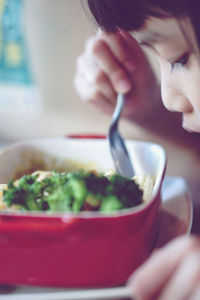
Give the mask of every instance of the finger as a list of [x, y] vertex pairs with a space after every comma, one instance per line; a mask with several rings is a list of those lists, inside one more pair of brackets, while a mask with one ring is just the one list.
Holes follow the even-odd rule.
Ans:
[[123, 67], [113, 54], [110, 48], [106, 42], [102, 40], [98, 40], [95, 44], [93, 48], [93, 53], [97, 60], [97, 62], [100, 67], [107, 75], [109, 77], [112, 84], [116, 92], [122, 93], [126, 93], [130, 91], [132, 86], [131, 80], [130, 79], [127, 73], [123, 68]]
[[120, 32], [124, 39], [127, 46], [130, 50], [131, 53], [134, 53], [135, 58], [139, 58], [144, 59], [144, 57], [146, 57], [142, 49], [142, 48], [138, 42], [132, 34], [126, 31], [122, 30]]
[[81, 100], [86, 102], [89, 101], [90, 97], [91, 99], [93, 94], [94, 95], [96, 90], [94, 89], [96, 89], [93, 83], [89, 82], [86, 78], [84, 74], [82, 72], [78, 72], [75, 76], [73, 82], [74, 87], [76, 90], [76, 91], [81, 99]]
[[139, 66], [139, 68], [136, 68], [138, 72], [142, 72], [143, 67], [145, 69], [150, 68], [151, 70], [151, 66], [147, 57], [142, 48], [139, 44], [138, 42], [131, 33], [125, 31], [121, 31], [121, 35], [122, 34], [127, 45], [127, 48], [130, 49], [131, 53], [135, 54], [134, 55], [134, 59], [137, 63], [137, 66]]
[[105, 95], [105, 96], [108, 100], [109, 101], [114, 104], [116, 103], [116, 92], [115, 92], [111, 83], [108, 77], [103, 71], [99, 70], [93, 77], [94, 78], [88, 78], [87, 74], [83, 73], [85, 72], [80, 71], [75, 75], [74, 80], [74, 86], [82, 100], [86, 101], [90, 101], [88, 100], [91, 99], [95, 100], [95, 95], [96, 91], [98, 91]]
[[[82, 86], [84, 81], [84, 86], [87, 90], [88, 85], [90, 87], [89, 90], [91, 95], [91, 87], [93, 84], [93, 90], [96, 89], [100, 91], [110, 100], [115, 102], [116, 97], [116, 93], [109, 78], [103, 70], [99, 68], [95, 62], [91, 59], [88, 59], [87, 55], [81, 55], [77, 60], [77, 67], [78, 71], [75, 77], [75, 83], [77, 83], [77, 80]], [[76, 85], [78, 88], [77, 84]]]
[[102, 33], [101, 38], [106, 41], [109, 46], [111, 50], [114, 54], [120, 63], [124, 66], [128, 73], [132, 74], [135, 71], [136, 65], [133, 51], [131, 51], [129, 46], [128, 45], [127, 40], [126, 42], [127, 36], [125, 39], [124, 36], [120, 33], [122, 32], [118, 32], [113, 34], [112, 33], [108, 34]]
[[94, 78], [99, 71], [100, 69], [96, 62], [95, 62], [94, 58], [91, 57], [85, 53], [81, 55], [80, 55], [77, 60], [76, 65], [78, 75], [80, 73], [85, 77], [86, 81], [90, 82], [94, 82]]
[[101, 91], [101, 92], [108, 100], [109, 101], [114, 104], [115, 102], [116, 104], [116, 93], [113, 88], [113, 87], [109, 78], [104, 72], [100, 71], [99, 71], [94, 79], [97, 90]]
[[151, 299], [163, 286], [168, 280], [182, 260], [187, 253], [196, 248], [200, 247], [200, 243], [198, 238], [185, 236], [174, 240], [166, 246], [151, 256], [133, 275], [130, 279], [129, 284], [130, 285], [134, 295], [135, 295], [140, 299]]
[[198, 286], [196, 290], [195, 288], [195, 292], [194, 290], [192, 294], [191, 294], [189, 299], [192, 300], [199, 300], [200, 298], [200, 287]]
[[199, 250], [191, 253], [185, 258], [176, 271], [170, 279], [165, 287], [162, 292], [162, 294], [159, 298], [159, 300], [169, 300], [167, 299], [181, 300], [190, 299], [190, 296], [192, 293], [200, 283], [200, 252]]

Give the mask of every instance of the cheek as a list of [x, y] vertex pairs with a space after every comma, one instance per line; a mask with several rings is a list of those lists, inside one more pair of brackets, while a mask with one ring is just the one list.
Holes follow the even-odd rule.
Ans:
[[[195, 68], [175, 70], [176, 71], [172, 72], [171, 71], [170, 65], [165, 63], [160, 60], [161, 80], [161, 93], [163, 102], [165, 106], [168, 110], [174, 110], [176, 105], [174, 103], [178, 100], [180, 107], [182, 103], [186, 111], [186, 106], [188, 111], [193, 109], [200, 114], [200, 69], [195, 67]], [[181, 106], [180, 109], [181, 111]]]
[[174, 100], [176, 97], [177, 92], [175, 88], [175, 84], [176, 80], [172, 80], [172, 79], [169, 73], [169, 69], [164, 65], [160, 64], [161, 84], [161, 94], [163, 103], [168, 110], [172, 110], [172, 108]]
[[200, 113], [200, 74], [199, 70], [196, 72], [192, 72], [192, 70], [186, 73], [184, 77], [183, 74], [181, 78], [181, 75], [178, 82], [178, 86], [182, 89], [182, 91], [187, 99], [191, 104], [194, 110]]

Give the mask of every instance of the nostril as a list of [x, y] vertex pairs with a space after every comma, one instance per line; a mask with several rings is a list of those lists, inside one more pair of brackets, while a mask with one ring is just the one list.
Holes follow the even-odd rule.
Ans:
[[182, 97], [178, 98], [180, 97], [169, 100], [169, 98], [165, 101], [163, 101], [163, 103], [168, 110], [172, 112], [187, 113], [192, 113], [193, 111], [193, 107], [189, 101], [185, 98]]
[[193, 112], [193, 108], [191, 104], [190, 103], [185, 101], [185, 102], [182, 101], [178, 102], [178, 101], [174, 103], [172, 107], [172, 110], [176, 112], [185, 113], [191, 113]]

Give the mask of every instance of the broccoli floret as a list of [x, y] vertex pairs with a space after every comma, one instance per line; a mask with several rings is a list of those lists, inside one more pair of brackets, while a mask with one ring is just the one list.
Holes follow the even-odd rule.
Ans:
[[138, 186], [134, 181], [133, 179], [127, 178], [119, 175], [119, 174], [115, 174], [110, 177], [110, 183], [107, 187], [106, 190], [106, 194], [109, 195], [114, 195], [120, 200], [123, 205], [123, 207], [127, 208], [135, 206], [140, 204], [142, 200], [142, 196], [143, 194], [142, 190], [140, 190]]
[[105, 212], [103, 213], [108, 213], [119, 210], [123, 208], [123, 204], [120, 201], [116, 196], [109, 195], [109, 196], [103, 198], [102, 203], [100, 207], [100, 211]]
[[25, 210], [40, 210], [74, 212], [89, 210], [99, 210], [103, 212], [109, 212], [138, 205], [142, 202], [142, 192], [136, 183], [131, 179], [115, 174], [110, 177], [107, 177], [101, 174], [89, 171], [79, 170], [78, 171], [67, 173], [58, 173], [54, 171], [51, 176], [47, 177], [40, 181], [38, 180], [38, 175], [25, 175], [15, 184], [12, 180], [8, 184], [8, 189], [3, 192], [3, 199], [7, 205], [17, 204]]
[[72, 178], [68, 181], [68, 186], [70, 187], [71, 191], [70, 191], [73, 198], [72, 211], [76, 212], [80, 211], [83, 205], [87, 192], [86, 186], [83, 180]]
[[66, 187], [60, 187], [56, 189], [49, 195], [45, 197], [47, 198], [44, 200], [47, 202], [49, 209], [47, 210], [52, 211], [68, 211], [68, 212], [72, 210], [71, 207], [72, 201], [73, 199], [68, 191]]
[[13, 204], [19, 204], [23, 209], [24, 210], [41, 210], [42, 206], [42, 204], [40, 200], [42, 197], [44, 187], [42, 183], [36, 181], [37, 177], [38, 176], [25, 175], [19, 180], [17, 184], [16, 183], [15, 185], [13, 181], [10, 181], [8, 185], [8, 189], [4, 191], [3, 195], [3, 199], [7, 205], [7, 206], [11, 206]]

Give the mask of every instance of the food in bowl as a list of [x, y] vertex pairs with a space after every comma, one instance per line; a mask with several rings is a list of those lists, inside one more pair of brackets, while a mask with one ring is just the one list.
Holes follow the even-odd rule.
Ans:
[[22, 176], [19, 180], [10, 180], [8, 184], [2, 186], [2, 190], [0, 194], [0, 209], [11, 209], [19, 211], [26, 211], [69, 212], [92, 211], [99, 211], [103, 213], [107, 213], [137, 206], [150, 198], [153, 187], [153, 180], [152, 176], [135, 176], [135, 178], [130, 178], [124, 177], [116, 173], [112, 173], [108, 175], [94, 171], [89, 171], [81, 169], [71, 172], [41, 171], [35, 172], [31, 174]]

